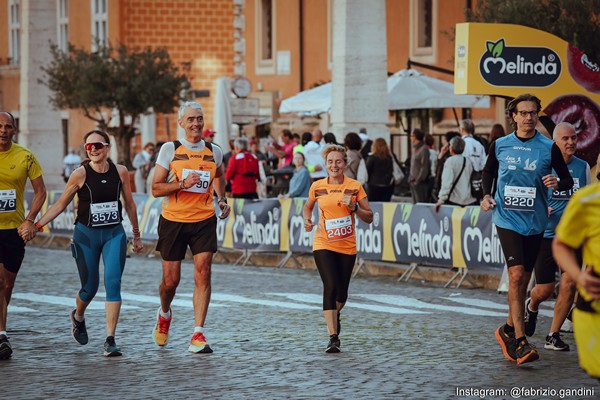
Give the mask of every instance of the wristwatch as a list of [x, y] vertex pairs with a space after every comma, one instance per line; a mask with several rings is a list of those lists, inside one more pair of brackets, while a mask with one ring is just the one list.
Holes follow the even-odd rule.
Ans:
[[223, 202], [227, 203], [227, 199], [226, 197], [222, 197], [218, 199], [218, 203]]

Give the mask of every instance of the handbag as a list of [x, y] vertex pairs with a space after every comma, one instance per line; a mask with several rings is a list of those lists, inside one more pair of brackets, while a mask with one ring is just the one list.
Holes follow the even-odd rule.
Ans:
[[463, 165], [461, 169], [459, 174], [455, 180], [449, 192], [447, 201], [449, 201], [451, 195], [456, 186], [456, 185], [462, 174], [466, 165], [466, 158], [463, 157]]
[[368, 179], [368, 171], [366, 167], [366, 163], [365, 160], [361, 158], [361, 159], [358, 166], [356, 175], [356, 179], [361, 185], [365, 185], [367, 183]]
[[481, 200], [483, 197], [483, 189], [482, 180], [483, 176], [482, 171], [476, 171], [474, 169], [470, 177], [471, 195], [477, 199], [477, 200]]
[[393, 155], [392, 159], [393, 163], [393, 174], [394, 184], [397, 185], [401, 183], [405, 176], [399, 164], [394, 155]]

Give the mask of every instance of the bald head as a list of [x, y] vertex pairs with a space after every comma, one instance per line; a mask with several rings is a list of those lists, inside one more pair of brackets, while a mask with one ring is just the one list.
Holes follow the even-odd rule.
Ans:
[[577, 134], [575, 129], [573, 125], [567, 122], [562, 122], [557, 124], [553, 132], [553, 139], [561, 151], [566, 162], [568, 162], [576, 152], [577, 138]]
[[312, 133], [312, 140], [316, 142], [320, 142], [322, 140], [323, 136], [323, 134], [321, 130], [319, 129], [314, 129]]

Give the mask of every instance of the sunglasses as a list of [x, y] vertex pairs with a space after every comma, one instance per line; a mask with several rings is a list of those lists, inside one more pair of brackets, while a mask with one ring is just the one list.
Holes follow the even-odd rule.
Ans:
[[109, 146], [109, 143], [101, 142], [93, 142], [89, 143], [86, 143], [85, 146], [86, 151], [92, 151], [93, 149], [100, 150], [104, 148], [105, 147]]

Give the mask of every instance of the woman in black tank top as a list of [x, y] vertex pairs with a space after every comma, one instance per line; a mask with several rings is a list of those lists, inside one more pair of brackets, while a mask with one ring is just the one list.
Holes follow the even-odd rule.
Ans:
[[[135, 203], [132, 195], [127, 168], [122, 165], [116, 165], [108, 158], [110, 149], [110, 140], [105, 132], [94, 130], [85, 135], [85, 148], [89, 159], [72, 173], [59, 200], [49, 208], [35, 225], [40, 231], [63, 211], [77, 193], [79, 200], [74, 232], [71, 247], [80, 277], [81, 287], [76, 297], [76, 308], [71, 311], [72, 337], [81, 345], [87, 344], [88, 338], [84, 315], [86, 309], [96, 294], [99, 284], [99, 263], [101, 254], [104, 265], [104, 279], [106, 294], [107, 337], [104, 346], [104, 356], [120, 356], [121, 352], [115, 341], [114, 337], [121, 306], [121, 279], [124, 268], [127, 249], [127, 238], [122, 225], [122, 210], [124, 206], [133, 228], [133, 252], [140, 252], [142, 246]], [[124, 205], [119, 201], [122, 196]]]

